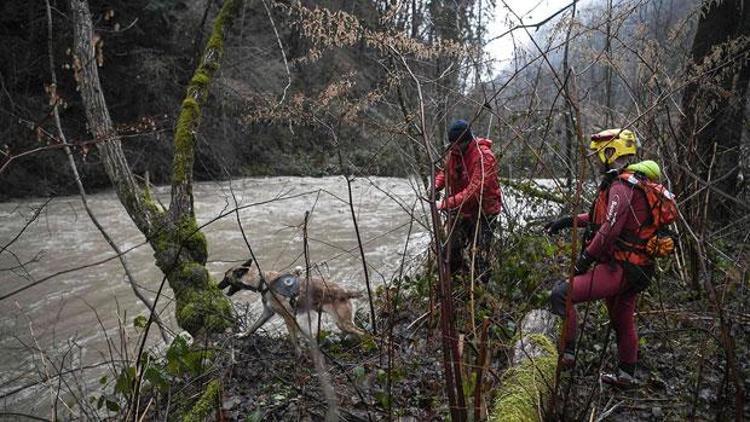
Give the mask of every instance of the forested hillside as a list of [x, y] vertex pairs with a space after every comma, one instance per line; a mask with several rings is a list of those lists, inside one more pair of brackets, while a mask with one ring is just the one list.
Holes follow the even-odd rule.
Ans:
[[[391, 131], [382, 124], [402, 115], [395, 104], [383, 104], [381, 95], [393, 93], [387, 77], [389, 65], [361, 40], [354, 40], [342, 49], [335, 39], [321, 40], [306, 36], [305, 22], [283, 3], [247, 2], [229, 40], [227, 63], [212, 88], [198, 147], [199, 163], [195, 170], [199, 180], [222, 179], [232, 176], [285, 175], [324, 175], [344, 173], [336, 151], [342, 150], [347, 162], [363, 174], [406, 175], [409, 171], [398, 157], [403, 145], [393, 142]], [[180, 97], [196, 63], [219, 3], [212, 1], [149, 1], [91, 2], [92, 13], [99, 17], [96, 23], [97, 51], [103, 89], [111, 101], [109, 109], [121, 133], [127, 137], [124, 147], [136, 174], [142, 176], [148, 171], [152, 182], [160, 184], [168, 180], [172, 136]], [[25, 3], [5, 2], [2, 6], [2, 40], [7, 52], [0, 68], [4, 86], [2, 124], [7, 153], [14, 155], [55, 142], [36, 132], [37, 128], [51, 129], [50, 101], [46, 89], [50, 82], [47, 56], [47, 30], [44, 6], [29, 7]], [[75, 188], [65, 166], [65, 156], [51, 147], [42, 153], [21, 157], [5, 173], [0, 197], [73, 193]], [[414, 17], [394, 17], [392, 22], [379, 22], [384, 5], [359, 0], [321, 3], [325, 10], [341, 11], [360, 19], [360, 24], [373, 30], [403, 30], [419, 40], [436, 39], [452, 22], [440, 14], [453, 15], [447, 4], [417, 4]], [[83, 113], [72, 70], [72, 24], [65, 16], [67, 6], [63, 1], [53, 9], [60, 18], [53, 21], [53, 52], [60, 80], [56, 92], [60, 97], [62, 121], [73, 143], [85, 144], [91, 140], [82, 121]], [[343, 113], [344, 101], [363, 101], [367, 94], [372, 95], [372, 108], [341, 128], [336, 141], [325, 127], [302, 116], [291, 116], [286, 107], [310, 107], [310, 100], [329, 96], [342, 102], [316, 112], [332, 115]], [[478, 5], [458, 9], [463, 25], [445, 37], [466, 43], [463, 53], [480, 44], [472, 24], [479, 16]], [[95, 150], [89, 155], [77, 155], [87, 186], [97, 190], [108, 185]]]

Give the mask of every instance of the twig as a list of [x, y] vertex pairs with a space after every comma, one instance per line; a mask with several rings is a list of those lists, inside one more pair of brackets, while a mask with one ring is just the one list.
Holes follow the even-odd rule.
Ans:
[[352, 220], [354, 227], [357, 240], [364, 273], [370, 311], [372, 330], [373, 334], [377, 334], [375, 310], [374, 309], [374, 303], [369, 274], [362, 241], [354, 207], [351, 182], [350, 176], [344, 176], [346, 180], [348, 193], [349, 205]]
[[[434, 183], [431, 183], [429, 204], [432, 220], [432, 225], [438, 269], [438, 276], [441, 288], [441, 317], [444, 373], [452, 420], [459, 422], [466, 420], [466, 407], [461, 378], [460, 357], [455, 329], [453, 322], [452, 283], [447, 262], [443, 258], [447, 253], [441, 246], [441, 220], [436, 207], [436, 192]], [[397, 57], [399, 57], [403, 65], [416, 85], [419, 102], [419, 115], [422, 139], [429, 163], [431, 180], [435, 180], [434, 159], [433, 149], [427, 136], [427, 128], [425, 112], [425, 104], [422, 92], [421, 83], [413, 72], [402, 54], [392, 46], [389, 47]]]
[[[544, 19], [543, 20], [533, 24], [525, 24], [521, 23], [492, 38], [488, 40], [484, 43], [485, 46], [496, 40], [501, 38], [519, 29], [525, 29], [532, 28], [537, 29], [544, 25], [554, 18], [562, 13], [570, 7], [574, 7], [578, 0], [573, 1]], [[506, 6], [506, 8], [511, 9]]]
[[287, 57], [279, 34], [276, 26], [270, 9], [267, 4], [266, 0], [262, 0], [263, 5], [265, 9], [269, 20], [276, 38], [277, 43], [282, 57], [286, 72], [287, 76], [287, 83], [284, 88], [281, 99], [279, 101], [279, 105], [283, 103], [286, 97], [288, 90], [292, 83], [292, 78], [289, 66]]
[[490, 321], [489, 319], [485, 319], [482, 325], [481, 333], [480, 350], [476, 366], [476, 380], [474, 394], [474, 421], [481, 421], [481, 410], [482, 388], [483, 372], [488, 364], [487, 353], [487, 338]]
[[34, 210], [31, 217], [27, 220], [22, 228], [17, 232], [15, 236], [4, 245], [0, 249], [0, 255], [4, 252], [14, 243], [22, 236], [25, 231], [39, 216], [44, 209], [55, 197], [48, 197], [42, 204], [36, 208]]

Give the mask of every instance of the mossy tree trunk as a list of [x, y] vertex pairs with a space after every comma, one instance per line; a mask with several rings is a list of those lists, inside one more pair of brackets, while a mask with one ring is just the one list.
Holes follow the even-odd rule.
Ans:
[[217, 17], [200, 63], [188, 86], [186, 96], [182, 103], [174, 138], [175, 150], [172, 171], [172, 190], [169, 210], [163, 210], [151, 196], [148, 186], [142, 187], [137, 183], [123, 152], [120, 139], [113, 127], [99, 79], [91, 17], [87, 0], [70, 0], [74, 26], [74, 71], [82, 97], [89, 127], [94, 137], [108, 176], [116, 191], [120, 201], [135, 224], [146, 237], [154, 250], [157, 266], [165, 273], [176, 298], [176, 317], [178, 325], [193, 335], [223, 331], [231, 323], [231, 307], [210, 276], [205, 266], [208, 253], [205, 236], [198, 229], [194, 211], [192, 190], [194, 153], [196, 141], [195, 135], [201, 121], [201, 107], [207, 99], [209, 82], [219, 68], [223, 52], [225, 33], [240, 8], [241, 0], [226, 0]]
[[503, 382], [496, 394], [496, 399], [489, 419], [493, 421], [514, 422], [523, 422], [541, 420], [544, 413], [539, 406], [547, 402], [554, 385], [558, 356], [554, 340], [556, 331], [555, 326], [555, 317], [550, 312], [543, 310], [533, 310], [524, 317], [519, 327], [519, 337], [513, 348], [513, 354], [509, 368], [503, 378]]

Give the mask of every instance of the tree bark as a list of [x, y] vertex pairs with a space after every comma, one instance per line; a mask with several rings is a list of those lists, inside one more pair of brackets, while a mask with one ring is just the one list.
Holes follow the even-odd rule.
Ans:
[[85, 112], [90, 131], [94, 138], [108, 177], [112, 183], [119, 199], [138, 228], [145, 233], [150, 232], [155, 223], [160, 217], [157, 211], [147, 206], [140, 188], [137, 184], [123, 152], [120, 139], [113, 127], [100, 82], [90, 11], [86, 0], [71, 0], [71, 9], [73, 13], [74, 33], [74, 47], [75, 51], [73, 68], [85, 108]]
[[117, 193], [119, 199], [138, 228], [147, 238], [155, 252], [156, 264], [166, 275], [176, 299], [176, 318], [178, 325], [193, 336], [224, 331], [232, 321], [231, 308], [228, 301], [216, 286], [205, 266], [208, 253], [205, 236], [200, 232], [195, 218], [192, 189], [195, 135], [200, 124], [201, 108], [208, 96], [208, 87], [212, 77], [219, 68], [223, 52], [225, 31], [239, 10], [241, 0], [229, 0], [224, 3], [216, 19], [201, 60], [188, 86], [186, 96], [182, 103], [174, 138], [175, 149], [172, 170], [172, 184], [170, 210], [163, 210], [152, 197], [148, 187], [142, 188], [137, 184], [123, 152], [120, 139], [113, 127], [99, 79], [91, 17], [87, 0], [70, 0], [74, 24], [74, 70], [82, 97], [89, 127], [96, 140], [106, 172]]
[[[126, 258], [120, 249], [95, 216], [88, 202], [86, 191], [83, 185], [73, 153], [70, 148], [62, 126], [59, 109], [58, 101], [56, 99], [52, 112], [59, 140], [64, 145], [63, 149], [68, 159], [68, 163], [75, 181], [83, 207], [92, 222], [105, 240], [117, 255], [125, 273], [129, 283], [134, 293], [149, 309], [153, 309], [153, 303], [139, 288], [131, 271]], [[54, 57], [52, 16], [50, 2], [47, 0], [45, 2], [46, 9], [48, 36], [48, 56], [50, 68], [50, 73], [52, 86], [56, 88], [58, 82], [55, 67]], [[169, 344], [169, 336], [165, 326], [159, 316], [156, 314], [154, 320], [160, 328], [160, 332], [165, 343]]]
[[[688, 66], [688, 77], [694, 80], [685, 89], [682, 101], [683, 118], [680, 125], [678, 151], [681, 161], [689, 168], [680, 175], [678, 187], [686, 196], [700, 188], [695, 177], [711, 182], [714, 188], [734, 197], [743, 189], [739, 181], [739, 166], [740, 148], [750, 71], [748, 56], [750, 41], [750, 7], [741, 0], [727, 0], [722, 2], [706, 1], [700, 17], [691, 52], [691, 60]], [[713, 196], [712, 201], [711, 218], [721, 224], [731, 219], [731, 204], [719, 196]], [[705, 195], [696, 195], [687, 205], [693, 221], [707, 219], [698, 211], [707, 199]]]

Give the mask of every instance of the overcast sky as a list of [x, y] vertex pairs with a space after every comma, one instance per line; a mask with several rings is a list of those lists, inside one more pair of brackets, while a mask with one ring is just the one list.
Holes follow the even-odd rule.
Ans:
[[[505, 0], [506, 4], [522, 19], [525, 24], [535, 24], [553, 14], [572, 2], [572, 0]], [[488, 29], [487, 39], [491, 39], [501, 34], [520, 22], [508, 12], [502, 1], [498, 1], [495, 11], [495, 19]], [[495, 70], [503, 66], [502, 62], [511, 58], [513, 50], [513, 38], [509, 34], [492, 42], [487, 46], [487, 50], [493, 58], [498, 61], [494, 64]], [[522, 28], [513, 32], [517, 43], [527, 44], [530, 40]], [[583, 0], [578, 2], [578, 7], [589, 2], [591, 0]], [[565, 15], [561, 14], [555, 20]], [[552, 20], [548, 25], [554, 24]]]

